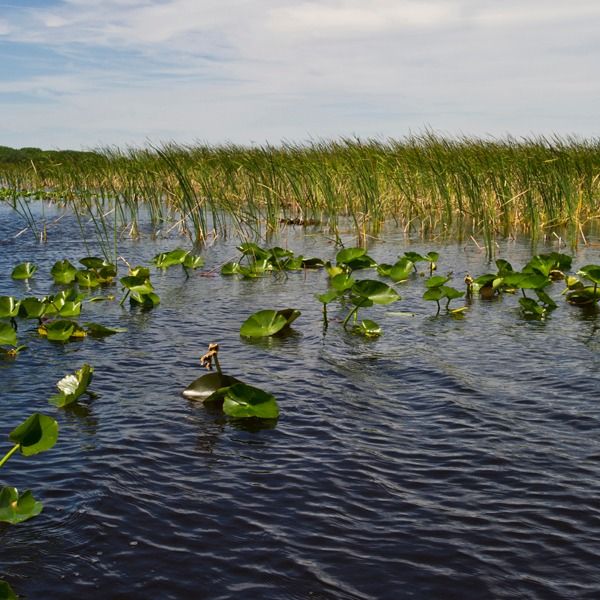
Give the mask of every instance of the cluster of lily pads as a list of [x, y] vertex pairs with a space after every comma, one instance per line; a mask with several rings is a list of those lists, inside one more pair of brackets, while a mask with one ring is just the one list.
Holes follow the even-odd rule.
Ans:
[[[329, 290], [315, 296], [322, 303], [324, 325], [328, 325], [327, 305], [335, 301], [350, 308], [341, 323], [346, 330], [352, 318], [353, 324], [349, 331], [368, 337], [376, 337], [382, 334], [381, 326], [371, 319], [358, 320], [359, 310], [376, 305], [386, 305], [401, 300], [400, 295], [392, 285], [403, 284], [418, 275], [425, 278], [422, 299], [436, 303], [438, 316], [443, 309], [449, 315], [460, 318], [468, 308], [468, 304], [450, 308], [451, 301], [465, 297], [468, 301], [477, 293], [483, 298], [490, 298], [505, 293], [520, 293], [519, 308], [525, 318], [543, 320], [557, 305], [546, 290], [554, 281], [562, 280], [566, 283], [563, 293], [570, 304], [581, 306], [593, 305], [599, 301], [600, 266], [591, 264], [580, 268], [574, 276], [568, 272], [572, 264], [572, 256], [556, 252], [536, 255], [519, 271], [502, 258], [496, 261], [497, 272], [484, 274], [475, 278], [468, 275], [464, 278], [465, 289], [461, 290], [451, 285], [452, 274], [435, 276], [440, 253], [432, 251], [422, 255], [413, 251], [405, 252], [394, 264], [378, 263], [362, 248], [344, 248], [337, 253], [334, 264], [318, 258], [306, 259], [281, 248], [261, 248], [249, 242], [239, 247], [242, 257], [241, 261], [225, 263], [220, 271], [225, 275], [240, 275], [244, 277], [259, 277], [271, 272], [324, 267], [329, 275]], [[286, 329], [299, 315], [299, 311], [289, 308], [281, 310], [262, 310], [250, 316], [242, 326], [241, 335], [251, 337], [274, 335]], [[369, 269], [376, 270], [380, 279], [356, 278], [355, 272]], [[426, 270], [419, 272], [418, 263], [426, 263]], [[385, 283], [385, 279], [391, 280], [392, 286]]]
[[[20, 299], [10, 296], [0, 296], [0, 351], [13, 357], [26, 347], [17, 343], [17, 318], [38, 321], [38, 333], [52, 341], [65, 341], [85, 337], [102, 337], [125, 331], [119, 328], [114, 328], [91, 322], [80, 323], [76, 320], [80, 315], [84, 301], [92, 302], [114, 298], [98, 296], [88, 298], [88, 292], [95, 288], [112, 286], [117, 275], [117, 266], [99, 257], [84, 257], [78, 261], [84, 268], [78, 268], [67, 259], [56, 261], [49, 272], [55, 284], [66, 288], [54, 294], [41, 297], [27, 297]], [[119, 280], [124, 293], [121, 304], [128, 298], [131, 304], [148, 309], [156, 306], [161, 302], [151, 283], [149, 268], [140, 266], [134, 267], [129, 266], [129, 274]], [[152, 262], [159, 268], [165, 269], [180, 264], [188, 277], [188, 269], [196, 269], [204, 264], [203, 258], [181, 248], [156, 255]], [[28, 280], [37, 273], [38, 267], [29, 261], [15, 266], [11, 275], [14, 280]]]

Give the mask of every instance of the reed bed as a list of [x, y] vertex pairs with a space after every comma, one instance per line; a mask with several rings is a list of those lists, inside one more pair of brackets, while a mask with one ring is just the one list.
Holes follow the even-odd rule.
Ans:
[[92, 221], [99, 240], [109, 248], [126, 229], [129, 235], [139, 235], [140, 214], [149, 217], [153, 232], [177, 229], [198, 244], [215, 235], [265, 236], [289, 225], [319, 228], [337, 237], [349, 222], [360, 243], [380, 233], [383, 226], [391, 222], [410, 233], [426, 236], [475, 236], [491, 252], [496, 238], [520, 234], [535, 236], [558, 231], [575, 243], [600, 217], [600, 141], [556, 137], [546, 138], [486, 140], [467, 138], [448, 139], [429, 133], [397, 140], [378, 141], [353, 139], [256, 147], [165, 144], [146, 148], [106, 148], [84, 153], [44, 153], [32, 160], [0, 162], [2, 197], [18, 209], [38, 235], [43, 236], [27, 208], [26, 197], [42, 197], [69, 207], [80, 218]]

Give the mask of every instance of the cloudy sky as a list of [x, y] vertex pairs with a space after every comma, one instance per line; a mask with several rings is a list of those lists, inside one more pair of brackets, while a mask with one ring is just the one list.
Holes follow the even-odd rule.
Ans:
[[0, 0], [0, 145], [79, 149], [108, 145], [143, 145], [162, 141], [224, 143], [300, 142], [345, 136], [396, 138], [430, 129], [446, 135], [502, 136], [565, 135], [600, 136], [600, 2], [596, 0], [211, 0]]

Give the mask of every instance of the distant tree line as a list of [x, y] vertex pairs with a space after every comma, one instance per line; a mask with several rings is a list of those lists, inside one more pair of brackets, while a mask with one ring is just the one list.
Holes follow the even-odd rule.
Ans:
[[31, 161], [36, 162], [55, 162], [79, 160], [83, 158], [98, 158], [97, 153], [86, 151], [62, 150], [44, 150], [34, 147], [25, 147], [18, 149], [5, 146], [0, 146], [0, 165], [30, 163]]

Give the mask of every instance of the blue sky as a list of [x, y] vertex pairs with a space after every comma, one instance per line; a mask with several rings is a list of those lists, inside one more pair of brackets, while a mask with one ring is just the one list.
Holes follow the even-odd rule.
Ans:
[[398, 138], [428, 129], [447, 135], [495, 136], [574, 135], [587, 138], [600, 136], [600, 1], [591, 0], [351, 0], [0, 0], [0, 145], [82, 149], [110, 145], [122, 146], [164, 142], [257, 143], [350, 137]]

